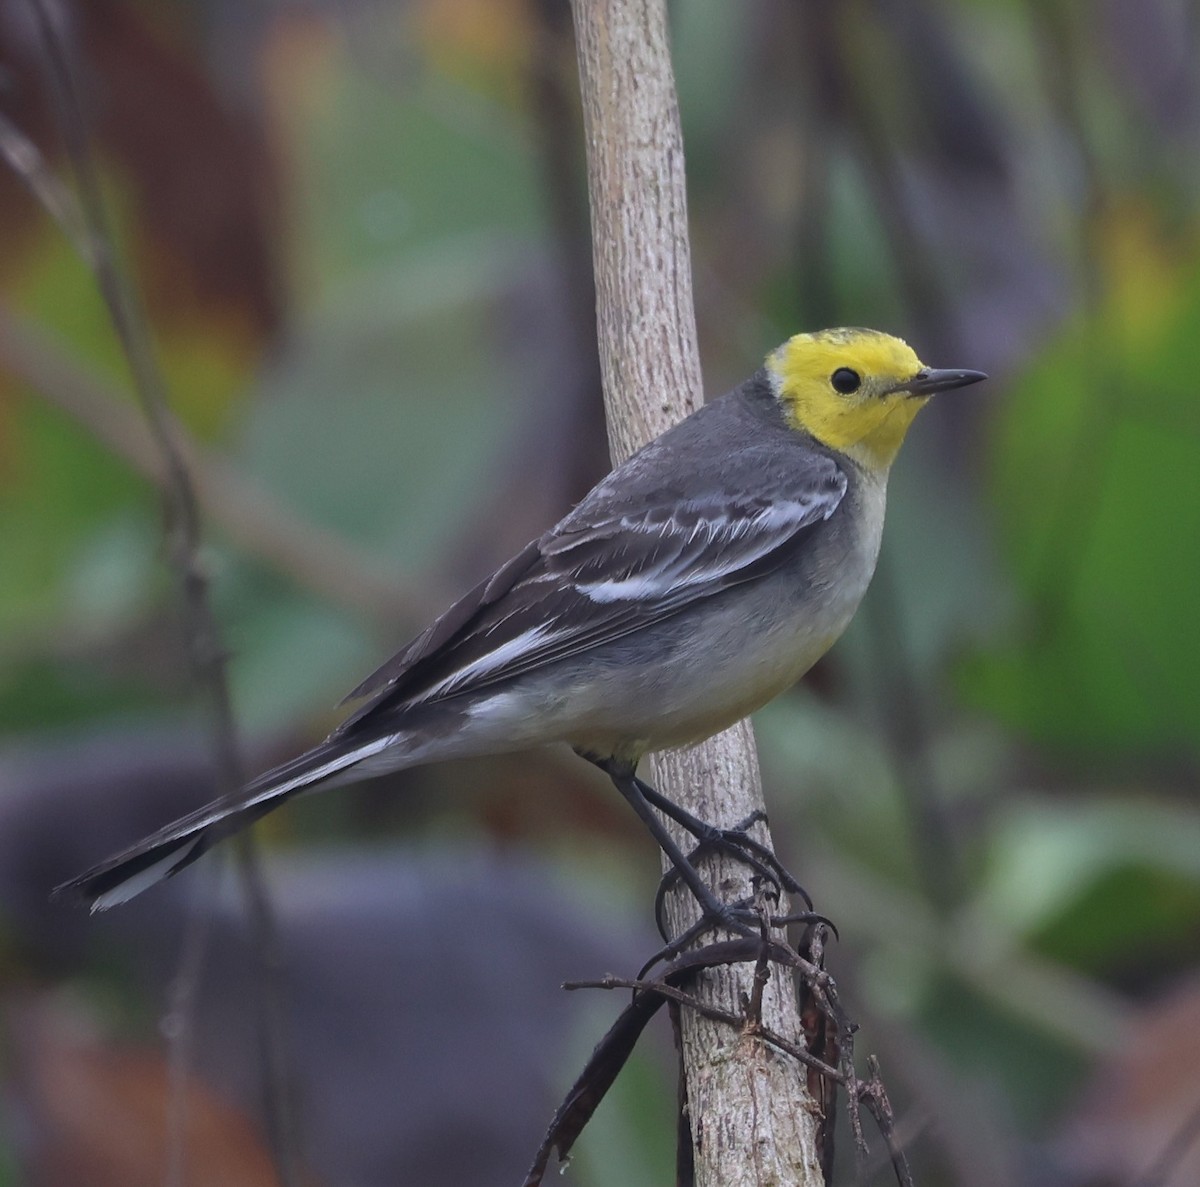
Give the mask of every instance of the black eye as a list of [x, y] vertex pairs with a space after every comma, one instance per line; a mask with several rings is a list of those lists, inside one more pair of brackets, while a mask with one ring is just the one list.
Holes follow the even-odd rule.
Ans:
[[830, 380], [832, 385], [838, 393], [847, 394], [853, 393], [861, 386], [861, 376], [853, 369], [842, 367], [834, 371]]

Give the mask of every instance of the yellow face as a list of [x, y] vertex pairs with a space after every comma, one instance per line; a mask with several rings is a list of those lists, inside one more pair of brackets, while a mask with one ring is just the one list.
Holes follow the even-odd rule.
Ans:
[[794, 336], [770, 355], [766, 364], [789, 421], [827, 445], [849, 455], [874, 470], [891, 465], [917, 412], [927, 403], [931, 392], [922, 391], [922, 376], [972, 376], [957, 382], [944, 382], [932, 388], [958, 386], [983, 376], [973, 372], [929, 372], [906, 342], [878, 331], [843, 327]]

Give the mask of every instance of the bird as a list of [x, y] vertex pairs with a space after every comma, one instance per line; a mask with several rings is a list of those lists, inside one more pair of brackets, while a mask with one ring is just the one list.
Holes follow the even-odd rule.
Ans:
[[705, 910], [722, 910], [655, 813], [669, 814], [698, 836], [708, 827], [637, 778], [636, 766], [645, 753], [695, 744], [750, 714], [800, 679], [844, 632], [868, 587], [879, 552], [890, 470], [914, 417], [933, 395], [987, 379], [982, 371], [927, 368], [904, 340], [874, 329], [838, 328], [796, 334], [770, 353], [751, 378], [678, 422], [610, 472], [565, 517], [465, 595], [356, 687], [342, 703], [361, 702], [321, 743], [58, 887], [54, 893], [104, 911], [189, 866], [209, 848], [301, 793], [444, 759], [511, 752], [561, 742], [603, 770], [647, 825]]

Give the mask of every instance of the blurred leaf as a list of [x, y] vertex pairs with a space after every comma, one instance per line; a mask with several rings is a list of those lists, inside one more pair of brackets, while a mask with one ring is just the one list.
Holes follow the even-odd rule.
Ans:
[[[923, 416], [889, 478], [887, 525], [881, 550], [878, 574], [863, 606], [833, 656], [851, 666], [865, 697], [879, 692], [880, 669], [879, 631], [888, 629], [899, 636], [899, 654], [911, 669], [910, 676], [925, 686], [928, 695], [934, 696], [948, 664], [965, 649], [991, 637], [1010, 612], [1011, 595], [993, 552], [985, 514], [963, 476], [949, 471], [939, 456], [938, 439], [948, 436], [946, 407], [935, 403]], [[986, 407], [986, 398], [975, 398], [971, 408]], [[968, 392], [957, 398], [972, 401]]]
[[755, 718], [757, 732], [763, 751], [764, 777], [768, 788], [768, 809], [781, 820], [816, 816], [839, 852], [856, 854], [873, 870], [909, 885], [914, 881], [911, 849], [896, 839], [904, 836], [907, 826], [896, 788], [895, 776], [882, 740], [870, 726], [823, 702], [802, 688], [768, 705]]
[[1014, 1112], [1023, 1132], [1042, 1135], [1079, 1085], [1087, 1067], [1079, 1051], [1043, 1031], [1030, 1027], [1028, 1017], [1013, 1015], [981, 996], [976, 988], [944, 972], [934, 977], [921, 1010], [924, 1031], [954, 1065], [962, 1078], [961, 1091], [983, 1091], [989, 1108]]
[[[509, 429], [502, 412], [520, 398], [493, 355], [485, 318], [487, 310], [476, 301], [431, 306], [427, 315], [398, 326], [396, 303], [386, 299], [381, 277], [347, 291], [314, 321], [268, 378], [245, 426], [241, 454], [247, 464], [303, 511], [351, 536], [387, 542], [416, 566], [427, 563], [443, 539], [485, 489], [499, 443]], [[482, 244], [470, 248], [479, 263], [475, 277], [489, 274]], [[397, 276], [386, 291], [395, 294]], [[425, 276], [398, 268], [401, 275]]]
[[15, 404], [6, 422], [6, 437], [0, 444], [0, 550], [4, 560], [4, 580], [0, 584], [0, 637], [47, 622], [63, 609], [68, 595], [65, 583], [76, 561], [77, 550], [88, 546], [90, 533], [108, 528], [127, 506], [148, 511], [156, 501], [144, 482], [55, 411], [32, 399]]
[[744, 85], [746, 72], [750, 65], [747, 41], [753, 25], [753, 9], [716, 0], [695, 0], [687, 5], [671, 5], [670, 17], [672, 46], [681, 119], [688, 152], [689, 184], [707, 188], [719, 179], [710, 173], [722, 164], [717, 152], [728, 125], [731, 99]]
[[[39, 535], [49, 527], [48, 518], [24, 524], [30, 536], [15, 541], [10, 556], [39, 557], [52, 566], [39, 577], [36, 572], [9, 571], [0, 587], [0, 622], [6, 615], [12, 630], [0, 631], [0, 718], [10, 730], [39, 729], [93, 718], [100, 704], [108, 715], [161, 706], [161, 689], [153, 689], [137, 665], [105, 662], [118, 650], [129, 660], [129, 640], [136, 637], [146, 616], [153, 614], [168, 583], [160, 558], [158, 516], [132, 510], [111, 512], [90, 526], [85, 519], [60, 532], [60, 550], [47, 547]], [[21, 518], [12, 516], [7, 526], [19, 527]], [[80, 662], [84, 655], [101, 662]]]
[[100, 667], [82, 662], [76, 655], [20, 654], [15, 657], [5, 655], [0, 666], [5, 677], [0, 682], [0, 718], [9, 737], [25, 732], [35, 732], [66, 725], [94, 723], [100, 713], [111, 719], [135, 713], [160, 712], [164, 707], [162, 693], [135, 677], [116, 675]]
[[97, 638], [111, 638], [124, 632], [147, 607], [163, 578], [156, 521], [150, 515], [116, 514], [97, 528], [75, 553], [64, 583], [64, 606], [66, 619], [76, 625], [75, 629]]
[[1053, 342], [1000, 406], [993, 460], [993, 487], [1004, 543], [1027, 609], [1022, 637], [1006, 650], [976, 658], [963, 673], [968, 696], [1041, 742], [1105, 753], [1167, 749], [1195, 755], [1200, 746], [1200, 639], [1194, 624], [1195, 590], [1200, 587], [1200, 500], [1196, 499], [1196, 476], [1200, 471], [1200, 415], [1195, 396], [1195, 376], [1200, 368], [1200, 268], [1195, 251], [1151, 241], [1139, 210], [1123, 210], [1100, 228], [1109, 294], [1101, 322], [1075, 325]]
[[[166, 312], [181, 301], [164, 302], [143, 282], [137, 299], [149, 326], [172, 410], [201, 438], [211, 438], [226, 426], [263, 345], [233, 309], [205, 309], [197, 297], [186, 303], [187, 313], [173, 318]], [[108, 313], [99, 296], [94, 277], [56, 227], [45, 225], [28, 254], [24, 269], [10, 280], [8, 288], [14, 306], [67, 342], [71, 354], [128, 390], [130, 374]], [[168, 252], [144, 240], [144, 229], [136, 223], [128, 181], [111, 176], [109, 208], [115, 225], [118, 258], [127, 275], [141, 253]], [[179, 289], [187, 289], [183, 264], [165, 265]]]
[[332, 714], [341, 696], [378, 663], [379, 641], [346, 614], [281, 583], [255, 574], [239, 573], [222, 589], [219, 609], [232, 659], [228, 672], [241, 726], [248, 737], [287, 729], [312, 714]]
[[1127, 863], [1103, 872], [1074, 903], [1067, 904], [1059, 917], [1030, 940], [1033, 947], [1056, 960], [1106, 980], [1129, 982], [1135, 988], [1162, 980], [1164, 969], [1185, 969], [1200, 956], [1200, 897], [1200, 878], [1189, 879], [1149, 863]]
[[1057, 960], [1102, 976], [1127, 975], [1141, 966], [1142, 977], [1161, 975], [1162, 960], [1174, 963], [1200, 955], [1196, 942], [1182, 939], [1200, 935], [1200, 823], [1193, 813], [1146, 797], [1094, 799], [1072, 803], [1046, 803], [1027, 799], [1008, 805], [993, 830], [987, 870], [979, 902], [991, 918]]
[[431, 242], [459, 239], [488, 228], [523, 237], [540, 228], [543, 206], [532, 143], [523, 137], [519, 125], [502, 107], [457, 107], [415, 70], [389, 75], [404, 58], [403, 43], [396, 43], [397, 57], [372, 75], [339, 52], [331, 40], [313, 55], [303, 56], [280, 78], [281, 91], [303, 90], [309, 109], [309, 120], [294, 129], [298, 195], [303, 198], [298, 239], [299, 269], [310, 297], [323, 297], [364, 268], [389, 267], [413, 251], [423, 252]]
[[537, 53], [535, 36], [536, 28], [532, 5], [525, 0], [414, 0], [411, 7], [417, 33], [424, 47], [428, 64], [449, 80], [488, 92], [513, 102], [521, 98], [530, 57]]

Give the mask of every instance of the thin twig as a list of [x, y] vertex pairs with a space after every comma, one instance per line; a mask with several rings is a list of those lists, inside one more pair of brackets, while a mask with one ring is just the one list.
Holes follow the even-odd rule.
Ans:
[[[540, 1183], [552, 1148], [565, 1156], [616, 1077], [645, 1026], [664, 1001], [671, 1005], [673, 1018], [687, 1010], [713, 1023], [734, 1028], [742, 1037], [762, 1041], [810, 1069], [832, 1086], [845, 1087], [849, 1118], [856, 1145], [856, 1179], [865, 1184], [870, 1165], [869, 1152], [862, 1131], [860, 1106], [875, 1120], [901, 1187], [913, 1187], [902, 1144], [897, 1138], [891, 1105], [874, 1055], [868, 1058], [869, 1080], [859, 1079], [853, 1066], [853, 1038], [857, 1028], [841, 1006], [833, 979], [823, 966], [824, 924], [818, 924], [807, 938], [810, 960], [790, 945], [770, 938], [771, 920], [764, 901], [760, 901], [763, 936], [719, 941], [685, 952], [663, 968], [658, 978], [606, 976], [600, 979], [565, 983], [563, 989], [632, 989], [633, 998], [602, 1039], [559, 1109], [535, 1160], [526, 1186]], [[770, 963], [795, 969], [838, 1035], [838, 1067], [760, 1022], [753, 991], [744, 997], [740, 1015], [710, 1002], [682, 987], [684, 982], [694, 981], [702, 970], [752, 961], [756, 963], [754, 984], [765, 986]], [[686, 1180], [683, 1159], [677, 1163], [677, 1175]], [[831, 1169], [827, 1158], [821, 1164], [826, 1179]], [[690, 1111], [680, 1122], [690, 1124]]]
[[900, 1187], [912, 1187], [912, 1179], [902, 1145], [896, 1140], [893, 1110], [881, 1077], [879, 1062], [876, 1056], [871, 1055], [866, 1058], [870, 1078], [858, 1085], [858, 1095], [874, 1119], [887, 1148]]
[[[195, 1028], [193, 1024], [204, 957], [210, 936], [211, 916], [196, 909], [195, 895], [187, 901], [188, 916], [182, 931], [182, 944], [175, 972], [168, 989], [168, 1009], [162, 1020], [161, 1029], [168, 1048], [167, 1161], [165, 1180], [166, 1187], [184, 1187], [186, 1180], [185, 1156], [188, 1143], [188, 1109], [190, 1072], [194, 1053]], [[205, 875], [212, 880], [221, 866], [214, 863], [205, 867]]]
[[[200, 510], [240, 548], [328, 602], [387, 625], [405, 617], [421, 622], [436, 610], [436, 599], [422, 591], [407, 589], [399, 574], [388, 573], [344, 539], [320, 525], [302, 519], [245, 476], [228, 459], [192, 440], [184, 427], [163, 409], [170, 437], [181, 457]], [[166, 496], [171, 479], [162, 451], [148, 431], [146, 419], [130, 409], [124, 393], [77, 365], [43, 329], [0, 304], [0, 364], [44, 399], [68, 415], [104, 447], [155, 483]], [[98, 267], [93, 240], [77, 198], [48, 167], [38, 147], [0, 112], [0, 155], [53, 219], [90, 269]]]
[[42, 207], [55, 221], [70, 241], [78, 254], [91, 266], [95, 265], [91, 252], [91, 242], [79, 204], [74, 195], [48, 166], [40, 149], [5, 115], [0, 112], [0, 152], [15, 176], [25, 184]]
[[695, 1171], [694, 1146], [684, 1058], [680, 1002], [668, 1001], [668, 1010], [676, 1059], [678, 1118], [677, 1116], [675, 1161], [676, 1171], [676, 1187], [694, 1187]]
[[[800, 978], [798, 986], [802, 1032], [806, 1049], [827, 1063], [837, 1063], [839, 1058], [837, 1030], [805, 980]], [[836, 1118], [838, 1106], [838, 1085], [835, 1080], [810, 1074], [808, 1078], [808, 1091], [818, 1105], [820, 1119], [818, 1127], [817, 1143], [826, 1187], [832, 1183], [835, 1154]], [[818, 968], [824, 968], [824, 944], [831, 926], [820, 920], [806, 927], [797, 948]]]
[[762, 1025], [762, 1014], [763, 994], [770, 977], [770, 930], [771, 922], [764, 886], [760, 883], [756, 888], [756, 907], [759, 913], [761, 945], [754, 972], [751, 992], [744, 1004], [744, 1009], [747, 1025], [754, 1029], [760, 1029]]
[[[183, 427], [171, 419], [171, 434], [185, 461], [201, 512], [234, 546], [327, 602], [388, 627], [400, 620], [422, 621], [437, 601], [432, 593], [407, 585], [398, 574], [389, 574], [334, 532], [301, 517], [243, 474], [227, 457], [192, 440]], [[45, 330], [0, 304], [0, 367], [82, 427], [94, 440], [165, 492], [171, 478], [145, 422], [118, 387], [86, 371]]]
[[[624, 989], [655, 995], [689, 1008], [709, 1020], [730, 1026], [753, 1037], [760, 1039], [839, 1084], [847, 1085], [846, 1071], [835, 1068], [814, 1056], [803, 1047], [761, 1024], [749, 1024], [746, 1017], [709, 1004], [687, 992], [657, 979], [651, 980], [607, 976], [599, 979], [564, 983], [564, 990], [599, 989], [607, 990]], [[731, 963], [729, 957], [708, 961], [712, 966]], [[708, 948], [697, 950], [701, 954], [708, 954]]]
[[[235, 796], [244, 780], [219, 629], [209, 601], [207, 577], [200, 562], [201, 537], [197, 499], [169, 412], [165, 387], [152, 350], [144, 316], [114, 256], [114, 245], [86, 122], [64, 46], [46, 0], [28, 0], [47, 61], [86, 236], [85, 253], [132, 376], [134, 391], [160, 455], [166, 475], [164, 499], [170, 557], [181, 583], [189, 648], [195, 677], [208, 699], [219, 789], [223, 795]], [[247, 843], [240, 851], [239, 868], [257, 951], [262, 955], [262, 1008], [271, 1019], [267, 1033], [272, 1046], [281, 1043], [283, 1028], [282, 999], [276, 971], [280, 963], [275, 923], [262, 879]], [[283, 1050], [275, 1050], [267, 1070], [267, 1103], [279, 1172], [286, 1187], [299, 1183]], [[181, 978], [200, 968], [203, 936], [198, 956], [185, 944], [188, 964], [181, 969]]]

